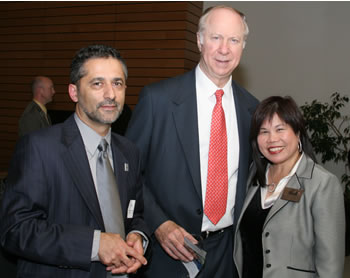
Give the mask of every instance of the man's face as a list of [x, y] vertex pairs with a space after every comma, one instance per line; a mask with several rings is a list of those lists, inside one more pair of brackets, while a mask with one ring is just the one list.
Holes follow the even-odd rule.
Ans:
[[202, 34], [202, 42], [199, 34], [197, 34], [197, 40], [198, 46], [201, 52], [201, 57], [200, 66], [204, 73], [219, 87], [221, 87], [225, 85], [233, 71], [238, 66], [244, 47], [244, 24], [239, 14], [227, 9], [218, 9], [213, 11], [208, 17], [206, 21], [205, 29]]
[[45, 104], [51, 102], [55, 93], [54, 86], [52, 80], [48, 78], [44, 78], [42, 81], [41, 90], [42, 96], [43, 96], [45, 100]]
[[85, 76], [80, 79], [78, 86], [70, 84], [69, 91], [71, 97], [74, 102], [77, 102], [76, 111], [81, 120], [83, 121], [92, 128], [102, 126], [109, 125], [115, 121], [121, 113], [123, 108], [125, 97], [126, 82], [121, 62], [114, 58], [93, 58], [86, 61], [84, 67]]

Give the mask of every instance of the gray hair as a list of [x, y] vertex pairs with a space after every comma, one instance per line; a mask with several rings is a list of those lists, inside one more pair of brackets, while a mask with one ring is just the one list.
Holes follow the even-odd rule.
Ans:
[[218, 9], [227, 9], [237, 14], [241, 17], [244, 27], [244, 38], [243, 47], [245, 46], [247, 37], [248, 37], [249, 32], [249, 28], [247, 23], [246, 16], [241, 12], [240, 11], [229, 6], [221, 5], [218, 6], [210, 7], [205, 10], [199, 21], [198, 28], [198, 32], [201, 45], [203, 42], [203, 34], [206, 28], [207, 19], [210, 13], [215, 10]]

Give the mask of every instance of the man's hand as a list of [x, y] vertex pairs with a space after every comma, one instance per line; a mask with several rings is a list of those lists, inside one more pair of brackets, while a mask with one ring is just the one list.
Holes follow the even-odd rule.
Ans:
[[193, 256], [184, 245], [184, 238], [185, 236], [195, 244], [199, 242], [195, 239], [192, 235], [185, 231], [182, 227], [178, 226], [175, 222], [168, 220], [160, 225], [155, 232], [157, 238], [163, 248], [167, 253], [170, 256], [174, 259], [183, 261], [188, 262], [193, 260], [194, 258]]
[[[131, 273], [136, 271], [140, 267], [147, 264], [147, 260], [143, 256], [142, 240], [140, 235], [136, 235], [133, 233], [128, 236], [127, 243], [122, 239], [119, 234], [105, 233], [101, 233], [100, 241], [100, 245], [98, 254], [101, 262], [107, 266], [107, 271], [112, 271], [113, 274]], [[138, 245], [141, 244], [141, 247]]]

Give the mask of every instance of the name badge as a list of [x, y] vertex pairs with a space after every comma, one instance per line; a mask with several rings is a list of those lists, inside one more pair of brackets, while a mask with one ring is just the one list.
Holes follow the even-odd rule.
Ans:
[[127, 217], [128, 219], [133, 218], [134, 212], [136, 201], [137, 200], [130, 200], [127, 212]]
[[286, 187], [285, 187], [282, 193], [281, 199], [294, 202], [299, 202], [304, 191], [303, 189], [297, 189]]
[[124, 163], [124, 171], [127, 172], [129, 171], [129, 167], [128, 163]]

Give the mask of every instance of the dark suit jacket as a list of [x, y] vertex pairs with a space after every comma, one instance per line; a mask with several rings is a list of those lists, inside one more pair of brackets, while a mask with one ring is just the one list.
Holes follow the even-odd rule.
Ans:
[[22, 114], [20, 119], [19, 122], [19, 136], [22, 136], [36, 130], [38, 130], [42, 128], [48, 127], [51, 125], [51, 121], [49, 117], [49, 115], [47, 115], [47, 119], [44, 112], [40, 107], [35, 101], [31, 101], [27, 106]]
[[[7, 182], [8, 187], [4, 195], [1, 214], [1, 244], [9, 251], [19, 256], [18, 267], [19, 277], [72, 277], [76, 278], [85, 277], [106, 277], [105, 266], [99, 262], [91, 262], [91, 255], [94, 229], [104, 230], [104, 225], [84, 145], [78, 128], [72, 115], [65, 122], [20, 138], [10, 166]], [[116, 177], [119, 187], [125, 222], [126, 234], [132, 230], [139, 230], [147, 233], [142, 215], [143, 211], [139, 154], [135, 146], [126, 139], [118, 135], [112, 133], [111, 147], [113, 154], [114, 166]], [[130, 200], [137, 200], [133, 218], [127, 219], [127, 207]], [[125, 169], [125, 162], [130, 166], [127, 172]]]
[[[125, 136], [131, 139], [138, 146], [142, 154], [142, 167], [145, 177], [144, 197], [145, 201], [145, 220], [153, 233], [159, 225], [168, 220], [174, 221], [192, 234], [199, 234], [201, 230], [203, 211], [201, 185], [197, 111], [195, 79], [195, 69], [185, 74], [144, 87], [140, 95], [139, 100], [134, 111]], [[249, 133], [251, 116], [258, 102], [251, 94], [233, 82], [232, 85], [236, 109], [240, 144], [239, 166], [235, 210], [235, 219], [238, 219], [246, 191], [246, 182], [250, 160], [250, 154]], [[161, 256], [166, 256], [164, 252], [153, 250], [153, 261], [157, 263]]]

